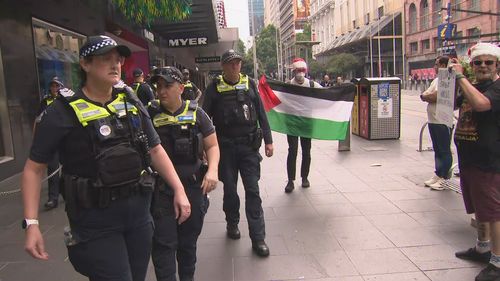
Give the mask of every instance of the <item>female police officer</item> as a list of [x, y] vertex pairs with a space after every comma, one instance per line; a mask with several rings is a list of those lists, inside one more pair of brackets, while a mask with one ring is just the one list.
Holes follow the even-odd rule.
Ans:
[[[178, 226], [172, 213], [171, 192], [167, 186], [162, 184], [154, 196], [153, 211], [155, 226], [152, 254], [157, 280], [162, 281], [175, 281], [176, 266], [175, 261], [177, 255], [178, 270], [180, 281], [192, 281], [194, 276], [196, 259], [196, 244], [202, 228], [204, 216], [208, 207], [208, 199], [206, 194], [215, 188], [218, 178], [219, 149], [214, 127], [210, 119], [194, 100], [182, 101], [181, 96], [184, 89], [181, 72], [177, 68], [171, 67], [157, 68], [151, 79], [151, 83], [156, 83], [157, 94], [159, 99], [150, 103], [148, 109], [150, 115], [164, 147], [172, 161], [179, 176], [184, 186], [192, 208], [192, 214], [188, 220]], [[203, 152], [205, 152], [208, 162], [208, 170], [202, 169]]]
[[150, 214], [151, 182], [147, 172], [149, 161], [174, 190], [174, 207], [181, 223], [189, 216], [190, 206], [181, 183], [153, 128], [146, 110], [127, 89], [118, 85], [124, 58], [130, 56], [130, 50], [125, 46], [118, 45], [114, 40], [106, 36], [91, 36], [80, 50], [80, 64], [83, 76], [83, 87], [70, 97], [58, 99], [39, 117], [29, 158], [25, 165], [22, 181], [25, 219], [22, 224], [26, 230], [25, 250], [36, 259], [47, 260], [48, 256], [37, 220], [41, 180], [47, 163], [58, 150], [63, 168], [63, 192], [66, 203], [66, 210], [71, 228], [66, 241], [69, 259], [77, 271], [93, 280], [122, 280], [132, 281], [144, 280], [149, 259], [153, 228]]

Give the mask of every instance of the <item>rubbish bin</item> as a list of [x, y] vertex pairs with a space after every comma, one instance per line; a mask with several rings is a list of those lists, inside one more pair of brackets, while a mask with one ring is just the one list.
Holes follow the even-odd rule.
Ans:
[[385, 139], [400, 139], [401, 93], [401, 82], [400, 78], [394, 77], [385, 77], [383, 78], [361, 78], [359, 82], [359, 136], [370, 140]]
[[359, 83], [361, 79], [362, 78], [354, 78], [350, 81], [356, 86], [356, 89], [354, 97], [354, 101], [351, 114], [351, 130], [352, 134], [360, 136], [359, 135], [359, 97], [360, 87]]

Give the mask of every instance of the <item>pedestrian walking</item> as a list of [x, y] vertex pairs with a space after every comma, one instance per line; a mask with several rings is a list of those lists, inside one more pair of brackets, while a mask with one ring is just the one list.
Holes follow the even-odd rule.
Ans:
[[183, 69], [182, 74], [183, 86], [184, 84], [184, 90], [182, 94], [182, 99], [185, 100], [192, 100], [199, 101], [200, 98], [202, 94], [201, 90], [191, 81], [190, 80], [190, 73], [188, 69]]
[[[214, 189], [218, 181], [218, 175], [219, 149], [214, 127], [210, 119], [194, 100], [182, 101], [181, 96], [184, 89], [181, 72], [177, 68], [171, 67], [157, 68], [151, 80], [157, 85], [157, 94], [159, 99], [150, 103], [148, 110], [156, 130], [160, 137], [162, 145], [167, 152], [185, 188], [192, 210], [191, 216], [182, 224], [178, 224], [174, 214], [173, 197], [172, 189], [164, 182], [160, 180], [155, 191], [152, 208], [155, 225], [152, 254], [157, 280], [162, 281], [175, 281], [176, 266], [180, 281], [194, 281], [196, 258], [197, 241], [203, 226], [203, 221], [209, 205], [208, 193]], [[205, 153], [208, 163], [201, 162]]]
[[476, 82], [472, 83], [463, 75], [464, 69], [457, 59], [452, 59], [449, 67], [457, 72], [456, 81], [463, 95], [458, 98], [457, 103], [460, 109], [458, 122], [454, 137], [458, 153], [460, 172], [460, 182], [466, 210], [468, 214], [475, 213], [477, 224], [477, 241], [475, 246], [465, 251], [457, 252], [456, 257], [481, 262], [489, 264], [476, 276], [475, 281], [489, 281], [500, 280], [500, 144], [500, 79], [497, 73], [498, 61], [500, 57], [500, 48], [490, 43], [478, 43], [470, 48], [469, 55]]
[[132, 87], [137, 96], [144, 106], [147, 106], [149, 102], [155, 99], [155, 96], [151, 86], [145, 81], [145, 78], [144, 73], [141, 68], [137, 68], [133, 70], [134, 81], [132, 85]]
[[120, 82], [121, 70], [125, 58], [131, 55], [130, 48], [118, 44], [108, 36], [90, 36], [79, 51], [83, 85], [74, 95], [56, 99], [38, 118], [30, 154], [24, 169], [22, 183], [24, 214], [23, 226], [26, 230], [25, 250], [35, 258], [45, 260], [49, 258], [39, 226], [38, 213], [41, 178], [46, 166], [57, 150], [62, 164], [63, 192], [70, 229], [64, 233], [69, 259], [76, 271], [92, 280], [107, 280], [142, 281], [145, 277], [150, 256], [153, 227], [150, 208], [153, 180], [150, 164], [174, 190], [175, 213], [181, 223], [189, 217], [190, 206], [182, 185], [155, 131], [146, 110], [130, 88]]
[[[450, 176], [449, 174], [453, 159], [450, 146], [452, 129], [446, 125], [440, 123], [436, 116], [436, 108], [438, 85], [438, 78], [436, 77], [431, 83], [430, 87], [420, 95], [421, 100], [428, 103], [427, 107], [428, 127], [433, 147], [434, 153], [435, 170], [434, 174], [431, 178], [424, 182], [424, 185], [434, 190], [444, 190], [443, 184]], [[435, 60], [434, 69], [437, 74], [439, 69], [440, 68], [446, 68], [448, 64], [449, 58], [445, 56], [440, 56]]]
[[241, 74], [242, 56], [233, 50], [228, 50], [222, 55], [221, 60], [223, 74], [219, 76], [207, 86], [203, 108], [212, 119], [215, 126], [220, 147], [221, 157], [219, 167], [219, 177], [224, 186], [223, 209], [226, 215], [227, 229], [227, 236], [232, 239], [240, 239], [241, 235], [238, 226], [240, 219], [239, 209], [240, 201], [237, 191], [238, 172], [240, 173], [245, 191], [245, 209], [253, 251], [260, 256], [269, 256], [269, 249], [265, 241], [265, 230], [264, 213], [262, 207], [262, 201], [259, 193], [260, 165], [262, 158], [259, 151], [263, 138], [265, 143], [265, 155], [270, 158], [273, 154], [272, 137], [268, 121], [254, 81], [249, 79], [247, 75]]
[[[288, 146], [287, 169], [288, 181], [284, 189], [286, 193], [290, 193], [295, 189], [294, 182], [296, 175], [296, 163], [298, 148], [299, 137], [300, 139], [301, 148], [302, 152], [301, 173], [302, 182], [301, 186], [304, 188], [310, 188], [310, 183], [308, 179], [310, 169], [311, 157], [311, 139], [309, 138], [299, 136], [287, 135]], [[292, 64], [292, 71], [294, 76], [289, 83], [305, 87], [318, 88], [322, 88], [322, 86], [316, 82], [305, 78], [307, 71], [307, 64], [302, 58], [295, 58]]]
[[[60, 184], [60, 177], [58, 172], [59, 166], [59, 158], [57, 152], [52, 159], [47, 164], [47, 176], [50, 176], [48, 180], [48, 199], [44, 206], [45, 210], [50, 210], [56, 208], [58, 204], [60, 189], [59, 182]], [[59, 94], [60, 89], [64, 88], [64, 84], [63, 84], [56, 75], [49, 83], [49, 94], [45, 95], [42, 99], [38, 116], [41, 116], [42, 112], [44, 112], [49, 105], [52, 104]]]

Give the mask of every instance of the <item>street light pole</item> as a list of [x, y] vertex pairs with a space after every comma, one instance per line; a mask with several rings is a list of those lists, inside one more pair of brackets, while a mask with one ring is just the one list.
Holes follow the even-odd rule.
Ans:
[[257, 49], [256, 43], [255, 24], [254, 18], [255, 18], [254, 12], [253, 1], [254, 0], [248, 0], [250, 1], [251, 13], [252, 34], [253, 36], [253, 53], [254, 73], [254, 79], [258, 79], [258, 65], [256, 55], [256, 47]]

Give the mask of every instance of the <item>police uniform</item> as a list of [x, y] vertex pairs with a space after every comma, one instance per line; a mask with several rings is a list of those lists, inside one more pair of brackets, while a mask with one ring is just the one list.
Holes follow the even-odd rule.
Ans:
[[[272, 136], [266, 115], [255, 84], [248, 76], [240, 73], [240, 80], [235, 84], [229, 84], [222, 75], [216, 78], [212, 83], [207, 86], [203, 108], [212, 119], [216, 129], [221, 155], [219, 167], [219, 177], [224, 184], [223, 209], [226, 215], [226, 220], [228, 228], [228, 236], [233, 239], [239, 239], [240, 235], [237, 228], [240, 218], [239, 210], [240, 202], [237, 190], [238, 170], [240, 173], [245, 191], [245, 210], [249, 228], [249, 232], [252, 242], [264, 241], [265, 235], [265, 224], [261, 198], [260, 198], [258, 182], [260, 178], [260, 162], [262, 158], [258, 151], [263, 137], [265, 144], [272, 144]], [[228, 61], [235, 57], [241, 59], [239, 55], [231, 56], [236, 53], [232, 50], [223, 56], [223, 61]], [[268, 251], [262, 255], [268, 255]]]
[[[51, 161], [48, 162], [47, 167], [47, 174], [48, 176], [55, 174], [48, 179], [48, 200], [44, 206], [47, 210], [58, 207], [58, 201], [60, 190], [60, 185], [59, 187], [60, 180], [59, 173], [54, 173], [56, 172], [59, 167], [59, 158], [56, 153]], [[55, 96], [48, 94], [43, 97], [40, 105], [40, 109], [38, 113], [39, 116], [49, 105], [53, 103], [56, 98], [59, 94], [58, 92]], [[64, 85], [59, 81], [57, 77], [54, 77], [49, 83], [49, 92], [51, 85], [56, 84], [60, 87], [64, 87]]]
[[194, 83], [189, 80], [185, 81], [187, 82], [183, 82], [184, 88], [184, 90], [181, 96], [182, 99], [185, 100], [195, 100], [197, 97], [199, 89]]
[[195, 101], [183, 101], [181, 107], [175, 112], [170, 112], [161, 106], [159, 100], [155, 100], [147, 107], [153, 122], [154, 126], [160, 137], [162, 145], [171, 159], [184, 187], [191, 206], [192, 213], [188, 220], [178, 226], [175, 216], [173, 206], [173, 192], [162, 180], [154, 197], [152, 210], [155, 224], [152, 253], [152, 258], [155, 268], [157, 280], [162, 281], [175, 281], [176, 265], [176, 255], [180, 280], [193, 280], [195, 270], [197, 241], [202, 229], [204, 217], [207, 211], [209, 202], [207, 196], [202, 193], [201, 185], [205, 171], [202, 167], [203, 139], [216, 131], [211, 121], [203, 110], [197, 106]]
[[148, 83], [144, 82], [134, 82], [131, 86], [141, 102], [146, 106], [149, 102], [155, 99], [155, 97], [152, 89]]
[[[145, 171], [148, 165], [147, 146], [153, 147], [159, 144], [160, 140], [152, 125], [146, 110], [130, 89], [118, 87], [112, 89], [112, 99], [105, 104], [96, 103], [88, 99], [81, 89], [71, 96], [58, 98], [39, 116], [29, 159], [39, 163], [46, 163], [50, 161], [55, 152], [59, 152], [63, 178], [62, 192], [66, 202], [66, 209], [71, 231], [65, 234], [69, 259], [77, 271], [93, 280], [118, 280], [135, 281], [144, 280], [149, 260], [153, 229], [150, 209], [152, 180]], [[116, 47], [120, 53], [128, 54], [110, 38], [105, 36], [92, 36], [80, 51], [80, 56], [84, 57], [90, 53], [97, 50], [104, 52]]]

